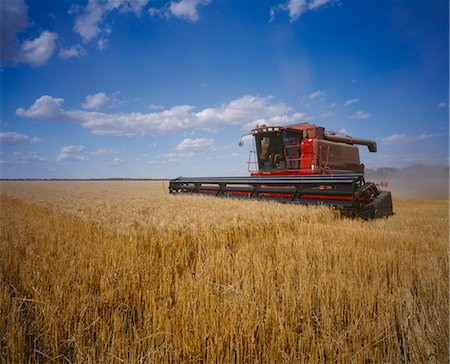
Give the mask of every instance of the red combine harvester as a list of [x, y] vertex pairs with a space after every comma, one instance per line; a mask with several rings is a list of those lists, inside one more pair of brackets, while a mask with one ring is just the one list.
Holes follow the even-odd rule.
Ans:
[[170, 181], [169, 190], [171, 194], [184, 193], [199, 193], [227, 197], [235, 197], [277, 201], [289, 203], [320, 204], [338, 207], [368, 220], [393, 215], [392, 201], [390, 192], [380, 190], [376, 184], [364, 180], [364, 165], [360, 163], [358, 145], [366, 145], [371, 153], [377, 151], [376, 142], [327, 132], [321, 127], [308, 123], [300, 123], [287, 126], [259, 126], [251, 132], [255, 141], [255, 150], [250, 153], [248, 164], [251, 177], [198, 177], [190, 178], [180, 177]]

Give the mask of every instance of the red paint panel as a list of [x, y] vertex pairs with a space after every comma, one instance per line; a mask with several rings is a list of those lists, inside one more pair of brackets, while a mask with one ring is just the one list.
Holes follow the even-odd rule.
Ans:
[[[314, 145], [313, 140], [315, 139], [310, 138], [308, 139], [303, 139], [301, 143], [301, 149], [302, 151], [300, 167], [302, 171], [303, 171], [305, 175], [309, 174], [313, 174], [318, 173], [310, 168], [314, 163]], [[308, 172], [305, 171], [310, 171]]]

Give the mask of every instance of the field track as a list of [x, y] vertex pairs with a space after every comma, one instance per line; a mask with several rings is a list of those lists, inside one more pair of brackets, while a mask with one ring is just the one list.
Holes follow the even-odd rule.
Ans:
[[0, 362], [219, 362], [338, 362], [397, 363], [448, 362], [449, 322], [449, 241], [448, 200], [394, 200], [395, 216], [370, 222], [339, 215], [337, 211], [324, 207], [291, 206], [277, 203], [221, 199], [199, 196], [170, 196], [162, 182], [3, 182], [1, 186], [0, 267]]

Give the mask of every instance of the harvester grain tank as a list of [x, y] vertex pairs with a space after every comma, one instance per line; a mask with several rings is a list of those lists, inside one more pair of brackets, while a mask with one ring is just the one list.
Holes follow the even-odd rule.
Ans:
[[358, 144], [367, 146], [370, 152], [377, 152], [376, 142], [325, 131], [323, 128], [306, 122], [287, 126], [260, 126], [250, 131], [254, 138], [255, 148], [250, 153], [248, 164], [250, 177], [179, 177], [170, 181], [169, 190], [171, 194], [196, 193], [226, 197], [272, 200], [289, 203], [316, 204], [335, 206], [367, 219], [379, 218], [393, 214], [391, 194], [387, 191], [381, 191], [375, 183], [364, 181], [364, 165], [360, 163]]

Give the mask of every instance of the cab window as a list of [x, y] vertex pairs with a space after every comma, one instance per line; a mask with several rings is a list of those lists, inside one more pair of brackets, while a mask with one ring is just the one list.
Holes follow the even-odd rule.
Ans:
[[286, 169], [286, 166], [284, 154], [283, 139], [282, 135], [279, 131], [278, 133], [262, 133], [255, 136], [256, 147], [257, 151], [258, 161], [258, 166], [260, 171], [268, 171], [281, 170]]

